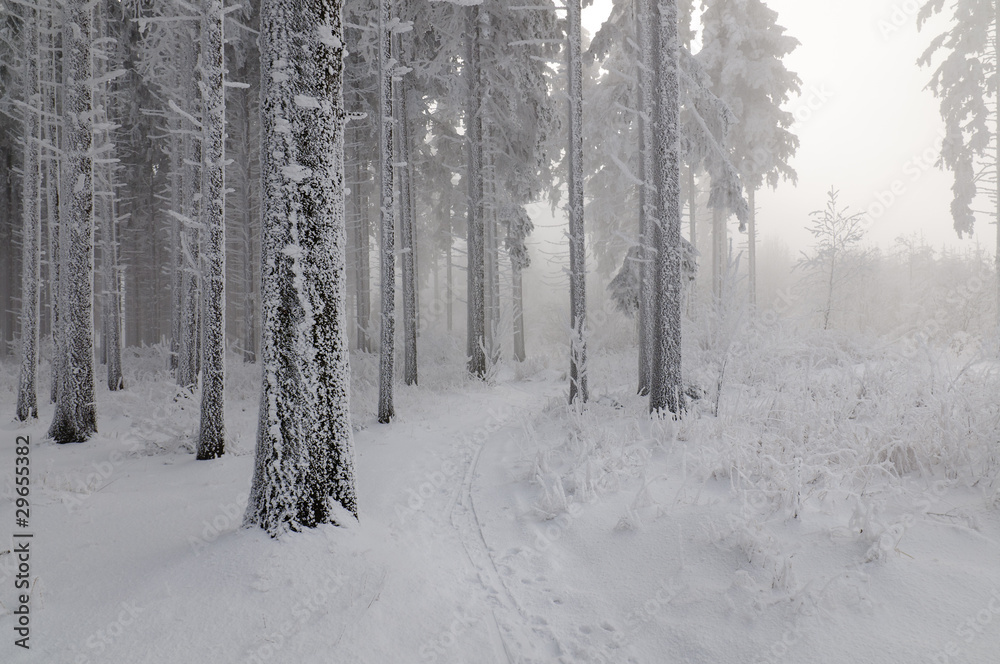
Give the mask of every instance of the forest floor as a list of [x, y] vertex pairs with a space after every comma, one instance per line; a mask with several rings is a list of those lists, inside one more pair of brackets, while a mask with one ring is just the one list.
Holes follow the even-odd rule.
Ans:
[[[818, 663], [994, 663], [1000, 650], [1000, 519], [995, 362], [900, 359], [830, 344], [801, 357], [786, 347], [761, 368], [739, 351], [722, 363], [701, 362], [702, 383], [717, 383], [680, 423], [649, 420], [644, 399], [633, 395], [629, 353], [592, 354], [593, 402], [583, 411], [567, 408], [563, 357], [555, 352], [500, 371], [489, 386], [464, 378], [455, 342], [425, 352], [421, 387], [398, 387], [395, 423], [379, 426], [373, 415], [376, 360], [372, 355], [352, 357], [360, 524], [347, 528], [326, 527], [276, 540], [240, 526], [252, 472], [259, 378], [256, 368], [231, 361], [227, 399], [228, 455], [210, 463], [193, 459], [198, 401], [177, 393], [157, 351], [129, 352], [126, 392], [99, 391], [99, 434], [85, 444], [58, 446], [43, 438], [53, 407], [43, 405], [40, 421], [23, 427], [13, 422], [17, 367], [0, 364], [0, 603], [0, 661], [42, 664], [228, 662], [406, 664], [411, 662]], [[14, 540], [13, 447], [16, 436], [31, 436], [31, 648], [14, 647]], [[713, 365], [724, 379], [708, 380]]]

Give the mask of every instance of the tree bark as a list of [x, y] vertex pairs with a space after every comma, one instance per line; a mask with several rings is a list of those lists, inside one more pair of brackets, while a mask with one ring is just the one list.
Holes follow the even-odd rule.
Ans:
[[747, 187], [749, 213], [747, 221], [748, 241], [748, 261], [749, 283], [749, 301], [751, 306], [755, 308], [757, 301], [757, 281], [756, 242], [756, 224], [755, 191], [754, 187]]
[[[410, 163], [410, 146], [409, 123], [407, 108], [407, 96], [410, 92], [405, 74], [399, 83], [398, 116], [400, 158], [400, 225], [401, 265], [404, 344], [404, 382], [408, 385], [416, 385], [418, 381], [417, 360], [417, 315], [415, 254], [416, 250], [414, 238], [414, 202], [411, 184], [412, 178], [412, 169]], [[399, 52], [403, 53], [400, 40]]]
[[394, 141], [393, 88], [392, 79], [395, 62], [393, 58], [390, 28], [391, 13], [389, 0], [379, 0], [378, 9], [379, 48], [380, 128], [381, 161], [380, 212], [381, 246], [380, 251], [381, 279], [381, 307], [378, 420], [381, 424], [390, 422], [394, 416], [393, 392], [394, 388], [395, 282], [394, 171]]
[[482, 86], [480, 64], [480, 43], [482, 39], [479, 4], [468, 7], [467, 53], [466, 57], [467, 69], [466, 76], [469, 86], [466, 114], [467, 135], [469, 155], [468, 162], [468, 184], [469, 188], [467, 250], [468, 292], [467, 296], [468, 316], [467, 346], [470, 357], [468, 368], [470, 375], [485, 379], [487, 371], [485, 325], [484, 218], [483, 132], [482, 111]]
[[680, 129], [679, 37], [677, 0], [660, 0], [656, 26], [657, 120], [656, 155], [657, 169], [657, 208], [658, 214], [656, 270], [656, 331], [650, 399], [650, 412], [661, 415], [665, 410], [678, 416], [682, 409], [681, 303], [682, 299], [681, 272]]
[[344, 136], [346, 113], [343, 101], [343, 47], [342, 0], [312, 0], [308, 2], [261, 1], [262, 214], [262, 276], [263, 314], [261, 359], [263, 382], [255, 468], [244, 525], [259, 526], [274, 536], [326, 523], [341, 524], [357, 515], [349, 400], [349, 374], [345, 308], [345, 263]]
[[197, 459], [204, 460], [217, 458], [225, 452], [225, 422], [224, 413], [225, 367], [226, 242], [225, 223], [226, 190], [225, 185], [225, 127], [223, 5], [221, 0], [204, 0], [201, 27], [201, 92], [203, 133], [201, 175], [202, 209], [202, 226], [206, 234], [202, 302], [202, 394]]
[[517, 261], [512, 261], [512, 289], [513, 321], [514, 343], [514, 359], [519, 362], [523, 362], [526, 358], [525, 341], [525, 334], [523, 310], [523, 278], [522, 269]]
[[580, 0], [567, 0], [568, 41], [569, 143], [568, 149], [569, 163], [568, 187], [570, 264], [570, 308], [571, 312], [570, 389], [569, 400], [571, 404], [575, 402], [586, 403], [588, 398], [586, 351], [586, 282], [583, 174], [583, 116], [581, 13]]
[[67, 190], [66, 219], [60, 239], [63, 285], [60, 289], [64, 314], [62, 373], [58, 384], [55, 414], [48, 435], [58, 443], [84, 442], [98, 430], [95, 402], [93, 299], [94, 232], [93, 225], [93, 145], [92, 118], [93, 106], [91, 78], [92, 5], [76, 0], [68, 5], [63, 39], [64, 53], [65, 99], [64, 106], [66, 171], [73, 180]]
[[38, 418], [37, 393], [39, 318], [39, 301], [41, 226], [40, 209], [41, 205], [40, 184], [40, 120], [41, 100], [39, 85], [39, 42], [38, 13], [36, 9], [26, 6], [21, 8], [23, 20], [22, 31], [24, 54], [24, 81], [23, 135], [24, 147], [22, 213], [22, 286], [20, 318], [21, 322], [21, 361], [16, 416], [21, 422]]
[[640, 52], [639, 77], [639, 127], [640, 177], [642, 181], [639, 191], [640, 285], [638, 319], [639, 353], [638, 395], [648, 395], [651, 381], [652, 345], [654, 335], [653, 294], [655, 248], [653, 244], [656, 200], [655, 173], [653, 156], [655, 103], [652, 26], [653, 13], [651, 0], [638, 0], [637, 35]]

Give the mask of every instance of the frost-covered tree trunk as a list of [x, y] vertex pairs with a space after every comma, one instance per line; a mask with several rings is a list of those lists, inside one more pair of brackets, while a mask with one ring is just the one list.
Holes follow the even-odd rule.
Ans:
[[586, 284], [583, 175], [583, 115], [581, 9], [579, 0], [567, 0], [568, 48], [569, 138], [568, 154], [569, 158], [568, 195], [569, 221], [571, 342], [569, 401], [585, 403], [588, 399], [586, 355]]
[[467, 300], [468, 312], [468, 351], [470, 355], [468, 369], [471, 374], [480, 378], [486, 378], [485, 291], [484, 248], [484, 208], [483, 145], [481, 60], [481, 45], [480, 6], [475, 5], [468, 7], [468, 28], [466, 38], [467, 47], [465, 76], [469, 86], [465, 118], [468, 147], [468, 199], [467, 254], [468, 288]]
[[398, 115], [400, 162], [400, 236], [404, 347], [404, 380], [407, 385], [416, 385], [418, 381], [417, 360], [417, 318], [415, 254], [416, 250], [414, 236], [414, 202], [412, 190], [412, 169], [410, 163], [410, 144], [409, 121], [407, 109], [407, 98], [409, 87], [405, 74], [400, 80], [399, 88]]
[[722, 301], [724, 286], [724, 280], [727, 268], [728, 256], [726, 222], [726, 214], [721, 207], [712, 207], [712, 292], [717, 303]]
[[380, 270], [381, 286], [380, 343], [378, 417], [379, 423], [389, 423], [394, 416], [395, 301], [394, 157], [393, 74], [395, 67], [392, 51], [390, 0], [379, 0], [378, 9], [379, 44], [378, 48], [379, 84], [380, 95], [379, 106], [380, 119], [379, 134], [381, 170], [380, 193]]
[[273, 536], [327, 523], [341, 524], [357, 515], [349, 402], [349, 374], [346, 312], [344, 142], [346, 112], [343, 101], [344, 60], [342, 0], [261, 0], [261, 60], [263, 261], [262, 266], [263, 322], [261, 356], [263, 383], [255, 469], [244, 525], [261, 527]]
[[169, 156], [170, 172], [169, 176], [171, 221], [170, 232], [171, 255], [170, 264], [171, 292], [171, 330], [169, 368], [176, 372], [175, 377], [180, 384], [180, 356], [183, 325], [182, 320], [182, 307], [185, 282], [184, 275], [183, 229], [180, 215], [181, 209], [181, 154], [180, 119], [173, 115], [168, 121], [169, 133]]
[[186, 33], [182, 33], [179, 59], [178, 88], [183, 95], [182, 102], [192, 108], [193, 112], [181, 120], [181, 158], [179, 166], [181, 174], [180, 221], [180, 232], [182, 263], [181, 273], [180, 334], [177, 384], [192, 392], [197, 388], [200, 366], [201, 286], [201, 243], [199, 202], [196, 198], [200, 192], [200, 176], [201, 148], [193, 108], [198, 95], [195, 80], [188, 72], [193, 72], [196, 66], [195, 40]]
[[654, 178], [655, 171], [653, 158], [655, 102], [652, 29], [652, 0], [638, 0], [638, 14], [636, 24], [640, 55], [638, 97], [639, 121], [640, 183], [639, 196], [640, 280], [638, 319], [639, 346], [638, 359], [638, 395], [648, 395], [650, 388], [652, 353], [652, 342], [654, 335], [653, 292], [655, 248], [653, 244], [654, 234], [656, 189]]
[[109, 20], [105, 7], [98, 5], [95, 20], [100, 48], [94, 60], [104, 65], [94, 65], [95, 77], [93, 95], [97, 122], [94, 139], [97, 154], [94, 160], [94, 197], [95, 217], [100, 229], [101, 243], [102, 309], [102, 356], [106, 365], [107, 384], [110, 391], [123, 390], [124, 382], [122, 364], [123, 308], [121, 264], [117, 228], [118, 207], [115, 174], [118, 163], [113, 131], [118, 127], [113, 116], [113, 100], [111, 90], [111, 80], [123, 73], [116, 68], [120, 65], [119, 45], [114, 38], [108, 36]]
[[755, 189], [752, 187], [747, 187], [747, 194], [749, 213], [747, 221], [748, 243], [748, 273], [749, 300], [751, 306], [755, 306], [757, 301], [756, 248], [756, 228]]
[[202, 142], [201, 193], [202, 228], [206, 234], [202, 300], [202, 394], [197, 458], [201, 460], [215, 459], [225, 452], [224, 392], [225, 388], [225, 250], [225, 120], [223, 28], [223, 5], [221, 0], [203, 0], [201, 28], [200, 83], [203, 136]]
[[39, 26], [37, 9], [25, 6], [22, 10], [23, 82], [23, 132], [24, 149], [22, 199], [22, 264], [22, 286], [20, 318], [21, 324], [21, 362], [16, 415], [19, 421], [38, 418], [36, 383], [37, 379], [39, 326], [41, 225], [40, 166], [40, 121], [41, 99], [39, 85]]
[[680, 130], [679, 40], [677, 0], [659, 0], [655, 30], [657, 110], [656, 156], [658, 221], [656, 267], [656, 325], [650, 398], [650, 412], [663, 414], [666, 410], [678, 416], [682, 408], [681, 341], [681, 303], [682, 297], [681, 272]]
[[359, 350], [368, 353], [372, 351], [372, 346], [369, 327], [371, 314], [370, 289], [370, 247], [369, 206], [367, 174], [360, 157], [354, 162], [354, 184], [351, 198], [356, 225], [354, 235], [355, 243], [354, 250], [357, 256], [354, 266], [356, 345]]
[[[497, 198], [495, 160], [492, 145], [490, 127], [488, 123], [483, 128], [483, 197], [482, 218], [483, 222], [484, 322], [484, 339], [488, 368], [493, 366], [499, 361], [499, 343], [496, 337], [499, 314], [498, 258], [496, 206]], [[488, 42], [490, 38], [488, 28], [484, 28], [483, 39]]]
[[64, 120], [64, 152], [67, 166], [66, 213], [60, 240], [63, 316], [62, 370], [59, 381], [55, 414], [48, 435], [58, 443], [84, 442], [97, 430], [95, 397], [93, 319], [93, 155], [93, 111], [91, 77], [92, 4], [83, 0], [67, 2], [63, 41], [63, 69], [65, 85]]
[[687, 172], [688, 178], [688, 194], [689, 216], [689, 234], [691, 247], [696, 253], [698, 246], [697, 219], [697, 199], [698, 191], [694, 167], [689, 167]]
[[[46, 163], [46, 190], [48, 237], [49, 279], [50, 309], [52, 348], [50, 395], [50, 403], [57, 403], [58, 389], [61, 378], [64, 355], [62, 346], [64, 340], [62, 332], [63, 302], [61, 291], [63, 284], [61, 276], [61, 258], [59, 238], [61, 230], [59, 218], [60, 164], [58, 158], [50, 157]], [[58, 133], [54, 123], [47, 123], [48, 132], [46, 137], [55, 145], [60, 145]], [[57, 107], [53, 94], [50, 105], [47, 109], [54, 115]]]
[[526, 358], [523, 304], [523, 277], [521, 265], [516, 262], [512, 262], [512, 303], [513, 313], [514, 359], [519, 362], [523, 362]]
[[231, 109], [230, 118], [227, 122], [227, 160], [231, 160], [232, 166], [226, 170], [227, 202], [228, 210], [237, 223], [240, 275], [242, 357], [244, 363], [255, 363], [257, 359], [257, 295], [256, 276], [258, 263], [256, 245], [259, 211], [259, 176], [256, 157], [259, 153], [259, 139], [255, 121], [259, 113], [251, 85], [251, 80], [259, 80], [259, 63], [248, 53], [257, 40], [244, 37], [241, 41], [235, 71], [236, 84], [227, 100], [227, 113]]

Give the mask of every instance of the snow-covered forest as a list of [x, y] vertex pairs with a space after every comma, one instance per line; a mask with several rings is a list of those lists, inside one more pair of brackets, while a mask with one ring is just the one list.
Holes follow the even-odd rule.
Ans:
[[[770, 0], [0, 0], [0, 662], [58, 663], [324, 663], [997, 663], [1000, 655], [1000, 0], [844, 1], [843, 6]], [[884, 90], [913, 111], [879, 121]]]

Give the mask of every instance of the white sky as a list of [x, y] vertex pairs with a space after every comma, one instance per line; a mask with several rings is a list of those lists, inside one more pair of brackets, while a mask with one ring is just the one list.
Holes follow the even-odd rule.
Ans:
[[[840, 201], [855, 211], [870, 210], [875, 213], [869, 237], [880, 246], [889, 247], [898, 236], [921, 232], [932, 246], [971, 247], [976, 240], [958, 241], [949, 212], [951, 176], [933, 167], [943, 124], [938, 113], [938, 102], [925, 87], [932, 70], [917, 68], [916, 61], [928, 42], [947, 25], [938, 20], [917, 33], [915, 15], [920, 3], [915, 0], [839, 0], [835, 3], [806, 2], [802, 0], [767, 0], [767, 5], [779, 13], [779, 23], [802, 44], [785, 61], [802, 79], [803, 94], [787, 107], [798, 115], [793, 130], [802, 142], [792, 164], [799, 176], [797, 188], [785, 182], [775, 191], [758, 192], [758, 221], [762, 239], [776, 233], [795, 250], [809, 246], [810, 237], [804, 229], [811, 211], [822, 208], [831, 185], [841, 190]], [[584, 23], [593, 32], [610, 10], [611, 0], [599, 0], [584, 12]], [[994, 246], [995, 233], [987, 218], [978, 220], [976, 239], [987, 248]]]

